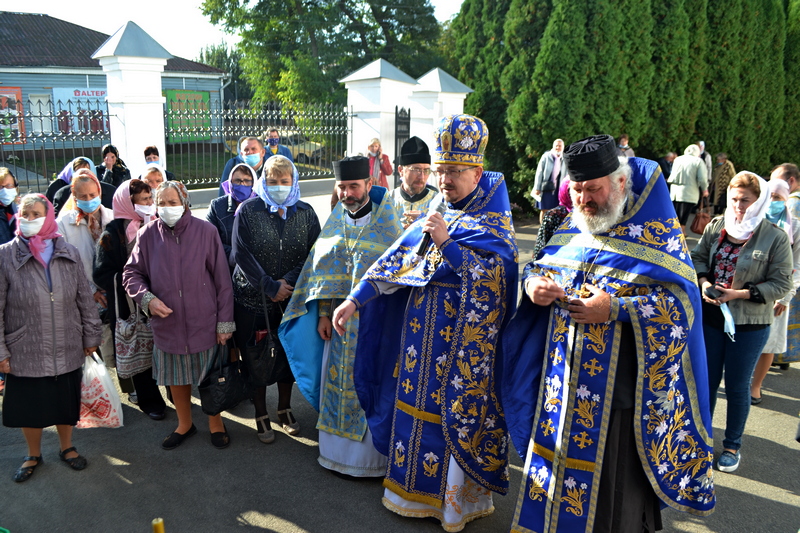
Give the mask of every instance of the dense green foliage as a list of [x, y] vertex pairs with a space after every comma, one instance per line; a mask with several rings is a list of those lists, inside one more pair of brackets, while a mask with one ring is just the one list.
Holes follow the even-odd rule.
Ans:
[[226, 71], [230, 76], [228, 85], [225, 90], [225, 100], [248, 100], [252, 98], [253, 91], [249, 83], [244, 77], [241, 65], [242, 56], [241, 52], [235, 49], [230, 49], [224, 42], [217, 45], [210, 45], [201, 50], [200, 54], [197, 61], [210, 66]]
[[391, 3], [374, 0], [359, 1], [347, 0], [319, 0], [311, 3], [298, 0], [274, 0], [254, 3], [243, 0], [205, 0], [202, 9], [214, 24], [220, 24], [227, 30], [241, 35], [242, 39], [238, 47], [244, 57], [241, 62], [245, 77], [254, 89], [254, 98], [259, 101], [277, 100], [345, 103], [345, 91], [337, 80], [376, 59], [383, 58], [415, 78], [443, 63], [437, 47], [440, 28], [428, 0], [397, 0]]
[[784, 119], [781, 130], [782, 134], [781, 152], [779, 157], [772, 162], [798, 161], [800, 157], [800, 137], [794, 130], [795, 125], [800, 123], [800, 0], [789, 0], [788, 5], [784, 59], [785, 88]]

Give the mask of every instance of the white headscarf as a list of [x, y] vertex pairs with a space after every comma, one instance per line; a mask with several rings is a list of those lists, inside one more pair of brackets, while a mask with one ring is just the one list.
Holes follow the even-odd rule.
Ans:
[[725, 219], [725, 229], [728, 235], [738, 240], [745, 240], [749, 239], [760, 222], [765, 218], [770, 202], [770, 195], [768, 183], [760, 177], [749, 171], [743, 171], [736, 174], [731, 180], [732, 183], [737, 177], [743, 174], [752, 174], [758, 179], [760, 190], [759, 198], [748, 208], [742, 218], [741, 222], [737, 222], [731, 198], [732, 187], [728, 186], [728, 194], [727, 207], [724, 215]]

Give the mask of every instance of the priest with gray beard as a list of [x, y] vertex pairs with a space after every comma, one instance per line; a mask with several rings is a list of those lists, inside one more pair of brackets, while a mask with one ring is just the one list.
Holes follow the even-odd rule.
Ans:
[[714, 509], [713, 458], [707, 372], [700, 317], [700, 296], [691, 259], [666, 185], [656, 162], [638, 158], [619, 157], [612, 136], [598, 135], [571, 144], [563, 154], [569, 173], [573, 210], [540, 253], [525, 269], [523, 287], [526, 295], [502, 336], [501, 400], [512, 440], [527, 462], [511, 531], [640, 533], [660, 530], [662, 505], [702, 516]]

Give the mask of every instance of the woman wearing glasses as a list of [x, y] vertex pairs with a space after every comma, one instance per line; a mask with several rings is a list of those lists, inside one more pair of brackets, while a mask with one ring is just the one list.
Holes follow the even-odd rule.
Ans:
[[428, 211], [429, 205], [437, 192], [436, 188], [427, 184], [428, 179], [431, 174], [431, 159], [428, 147], [421, 139], [415, 136], [406, 141], [402, 146], [399, 160], [398, 171], [401, 177], [401, 184], [392, 191], [392, 201], [405, 218], [403, 223], [405, 229], [418, 217]]
[[255, 196], [253, 188], [257, 179], [256, 172], [248, 165], [243, 163], [234, 166], [229, 175], [229, 179], [221, 184], [226, 194], [211, 201], [206, 217], [207, 221], [213, 224], [217, 229], [232, 272], [235, 263], [232, 256], [232, 244], [234, 217], [239, 205], [246, 200]]

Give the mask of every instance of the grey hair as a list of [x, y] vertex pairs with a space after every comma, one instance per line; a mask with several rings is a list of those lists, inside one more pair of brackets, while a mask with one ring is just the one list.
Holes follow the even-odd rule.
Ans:
[[619, 166], [616, 170], [609, 174], [609, 177], [612, 181], [620, 177], [624, 177], [626, 181], [626, 187], [628, 187], [628, 184], [632, 175], [632, 169], [629, 164], [627, 156], [618, 156]]
[[19, 208], [20, 213], [26, 209], [32, 207], [33, 204], [38, 203], [42, 204], [45, 209], [45, 214], [47, 214], [49, 210], [49, 206], [46, 198], [36, 193], [30, 193], [23, 196], [20, 201]]

